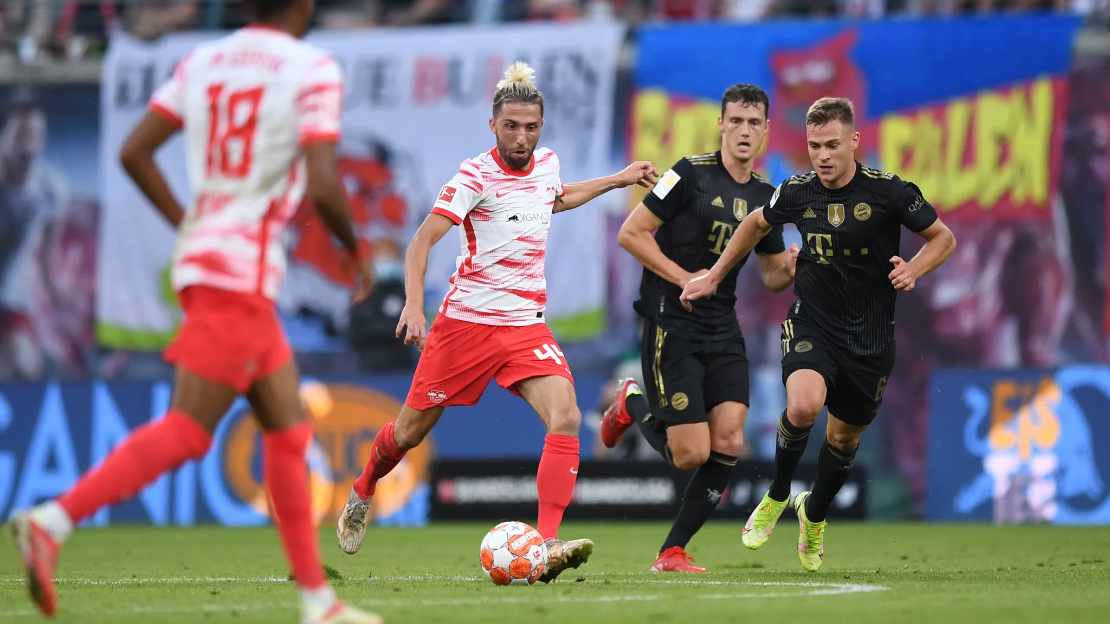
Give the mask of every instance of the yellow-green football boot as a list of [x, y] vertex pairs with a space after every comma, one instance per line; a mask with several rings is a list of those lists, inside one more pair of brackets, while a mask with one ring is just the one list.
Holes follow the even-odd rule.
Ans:
[[777, 501], [771, 498], [768, 493], [764, 495], [760, 503], [750, 515], [742, 531], [742, 542], [747, 548], [755, 550], [761, 547], [771, 536], [778, 520], [788, 503], [789, 497], [783, 501]]

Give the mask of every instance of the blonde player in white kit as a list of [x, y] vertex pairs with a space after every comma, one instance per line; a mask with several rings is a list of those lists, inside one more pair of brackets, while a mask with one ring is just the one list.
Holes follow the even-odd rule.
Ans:
[[[165, 356], [177, 366], [172, 406], [163, 418], [139, 428], [63, 496], [14, 517], [11, 527], [25, 566], [32, 598], [47, 617], [57, 609], [54, 575], [60, 546], [77, 524], [103, 507], [132, 496], [163, 473], [204, 455], [212, 444], [212, 432], [237, 395], [245, 393], [263, 430], [263, 471], [281, 540], [301, 595], [302, 624], [381, 624], [381, 617], [343, 605], [325, 579], [311, 513], [305, 455], [313, 433], [300, 405], [296, 367], [273, 305], [286, 266], [280, 233], [306, 192], [330, 230], [354, 257], [357, 247], [337, 174], [335, 145], [338, 140], [342, 82], [337, 64], [324, 52], [299, 40], [311, 23], [312, 0], [253, 0], [259, 22], [197, 49], [180, 62], [171, 79], [154, 94], [148, 111], [121, 149], [121, 163], [150, 201], [180, 231], [173, 257], [173, 282], [185, 313], [184, 324]], [[195, 197], [187, 210], [175, 199], [154, 158], [155, 151], [179, 130], [183, 131], [190, 182]], [[358, 261], [361, 297], [369, 290], [369, 269]]]
[[[549, 545], [548, 569], [540, 579], [549, 583], [566, 568], [581, 565], [591, 554], [594, 543], [584, 539], [563, 541], [556, 538], [565, 510], [571, 499], [578, 471], [580, 419], [570, 368], [543, 318], [547, 299], [544, 264], [551, 214], [575, 208], [608, 191], [634, 184], [651, 187], [656, 172], [649, 162], [635, 162], [617, 174], [580, 183], [562, 184], [557, 154], [546, 148], [536, 149], [543, 123], [543, 96], [534, 83], [534, 71], [520, 61], [510, 66], [494, 94], [490, 127], [496, 138], [496, 147], [464, 161], [455, 177], [441, 189], [432, 211], [415, 234], [405, 255], [406, 300], [396, 334], [423, 349], [408, 396], [398, 417], [377, 432], [367, 465], [355, 484], [336, 528], [341, 549], [352, 554], [358, 551], [364, 535], [369, 502], [377, 482], [426, 436], [447, 406], [476, 404], [491, 380], [524, 398], [541, 417], [548, 429], [537, 473], [538, 529]], [[424, 283], [429, 249], [455, 225], [462, 225], [459, 265], [431, 330], [425, 332]]]

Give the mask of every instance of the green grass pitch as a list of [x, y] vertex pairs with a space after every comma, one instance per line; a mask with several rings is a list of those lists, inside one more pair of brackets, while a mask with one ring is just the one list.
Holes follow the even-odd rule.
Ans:
[[[639, 622], [689, 624], [700, 622], [933, 622], [1078, 623], [1110, 621], [1110, 528], [1002, 527], [979, 525], [880, 524], [830, 523], [825, 564], [818, 574], [803, 573], [796, 558], [796, 524], [786, 515], [778, 531], [759, 552], [742, 548], [736, 523], [712, 522], [692, 542], [690, 552], [712, 573], [698, 576], [658, 575], [647, 571], [667, 527], [657, 523], [569, 523], [561, 533], [566, 537], [592, 537], [597, 545], [592, 561], [549, 586], [497, 587], [484, 578], [478, 566], [477, 546], [490, 523], [442, 524], [423, 529], [370, 529], [362, 553], [349, 557], [338, 550], [331, 527], [321, 527], [320, 536], [326, 563], [342, 577], [333, 583], [345, 601], [383, 614], [388, 622], [510, 623], [563, 622], [570, 624]], [[297, 622], [297, 600], [273, 529], [118, 527], [79, 531], [62, 551], [59, 575], [60, 612], [56, 621], [77, 623]], [[9, 544], [0, 566], [0, 623], [40, 621], [27, 598], [14, 548]]]

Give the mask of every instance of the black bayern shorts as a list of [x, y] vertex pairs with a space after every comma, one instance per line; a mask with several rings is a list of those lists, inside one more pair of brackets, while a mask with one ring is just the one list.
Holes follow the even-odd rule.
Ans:
[[782, 324], [781, 344], [783, 353], [782, 366], [782, 377], [784, 385], [791, 374], [799, 370], [813, 370], [823, 375], [827, 388], [826, 405], [832, 415], [841, 420], [857, 426], [867, 426], [874, 420], [895, 361], [894, 345], [882, 353], [869, 356], [856, 355], [836, 346], [804, 315], [792, 314]]
[[653, 415], [668, 425], [708, 422], [708, 412], [717, 405], [730, 400], [749, 405], [749, 368], [743, 336], [738, 336], [734, 340], [694, 341], [682, 336], [672, 335], [667, 330], [651, 321], [645, 321], [641, 352], [645, 391]]

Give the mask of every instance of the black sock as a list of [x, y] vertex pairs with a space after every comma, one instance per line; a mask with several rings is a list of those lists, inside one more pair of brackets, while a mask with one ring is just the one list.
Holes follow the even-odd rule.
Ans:
[[666, 428], [662, 422], [652, 417], [647, 399], [641, 394], [631, 394], [626, 399], [626, 408], [629, 414], [635, 421], [641, 433], [648, 443], [671, 464], [667, 447]]
[[819, 456], [817, 474], [812, 491], [806, 502], [806, 515], [811, 522], [820, 522], [825, 520], [827, 512], [835, 496], [844, 484], [852, 469], [857, 448], [847, 452], [833, 447], [826, 441], [822, 446]]
[[663, 545], [661, 551], [674, 546], [684, 547], [714, 511], [729, 482], [730, 477], [737, 462], [737, 458], [712, 451], [708, 460], [694, 472], [685, 491], [681, 508]]
[[790, 423], [784, 411], [781, 417], [778, 430], [775, 459], [775, 476], [769, 491], [769, 496], [776, 501], [784, 501], [789, 497], [792, 479], [796, 468], [806, 448], [811, 427], [799, 428]]

